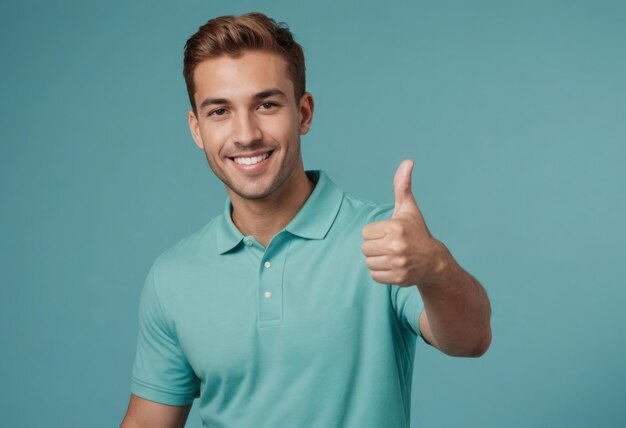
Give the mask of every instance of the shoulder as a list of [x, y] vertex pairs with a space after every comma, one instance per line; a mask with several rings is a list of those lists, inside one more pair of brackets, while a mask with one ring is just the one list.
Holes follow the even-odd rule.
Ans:
[[350, 217], [359, 219], [362, 222], [366, 224], [373, 222], [389, 219], [394, 209], [394, 205], [391, 203], [378, 203], [355, 195], [348, 192], [344, 192], [344, 200], [342, 206], [342, 210]]
[[368, 224], [384, 220], [390, 218], [393, 211], [393, 204], [383, 203], [379, 203], [360, 197], [348, 192], [344, 192], [343, 198], [339, 212], [335, 220], [331, 232], [333, 237], [345, 240], [347, 245], [354, 245], [354, 242], [362, 239], [362, 229]]
[[186, 235], [164, 250], [155, 258], [154, 267], [163, 272], [173, 269], [179, 269], [184, 266], [196, 264], [205, 258], [216, 254], [215, 245], [215, 236], [216, 228], [220, 221], [222, 214], [220, 214], [198, 229]]

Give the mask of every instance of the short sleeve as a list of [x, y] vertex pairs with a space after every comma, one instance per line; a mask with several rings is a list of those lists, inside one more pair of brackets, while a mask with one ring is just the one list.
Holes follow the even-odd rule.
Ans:
[[411, 329], [416, 335], [421, 336], [421, 331], [419, 325], [419, 318], [424, 306], [419, 291], [416, 286], [402, 287], [395, 285], [391, 285], [391, 300], [397, 317], [403, 326]]
[[131, 390], [133, 394], [148, 400], [164, 404], [179, 406], [189, 404], [199, 395], [199, 380], [193, 371], [182, 351], [172, 327], [168, 322], [163, 306], [158, 294], [156, 262], [151, 268], [146, 278], [140, 299], [137, 347], [132, 373]]

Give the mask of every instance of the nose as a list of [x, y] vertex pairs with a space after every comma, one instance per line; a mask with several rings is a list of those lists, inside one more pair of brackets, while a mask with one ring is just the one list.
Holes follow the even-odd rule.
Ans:
[[232, 133], [232, 138], [235, 145], [244, 146], [253, 144], [262, 140], [262, 133], [258, 123], [254, 115], [247, 112], [243, 112], [236, 115], [235, 119], [233, 120]]

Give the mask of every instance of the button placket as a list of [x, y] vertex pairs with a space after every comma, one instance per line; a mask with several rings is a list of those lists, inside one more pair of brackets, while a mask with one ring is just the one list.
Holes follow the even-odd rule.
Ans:
[[260, 262], [258, 274], [258, 313], [260, 326], [268, 326], [281, 324], [283, 316], [283, 272], [286, 255], [287, 242], [278, 236], [272, 240]]

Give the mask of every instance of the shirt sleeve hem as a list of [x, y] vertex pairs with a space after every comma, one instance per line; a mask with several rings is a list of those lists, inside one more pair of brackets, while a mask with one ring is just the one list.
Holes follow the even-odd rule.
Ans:
[[415, 323], [415, 329], [414, 329], [417, 336], [421, 337], [425, 340], [422, 334], [420, 326], [420, 317], [422, 312], [424, 308], [424, 304], [421, 300], [420, 301], [417, 305], [417, 309], [416, 311], [417, 315], [417, 319]]
[[157, 387], [141, 382], [134, 378], [131, 383], [131, 393], [142, 398], [159, 403], [168, 405], [179, 406], [190, 404], [198, 397], [197, 391], [189, 392], [185, 392], [167, 391]]

